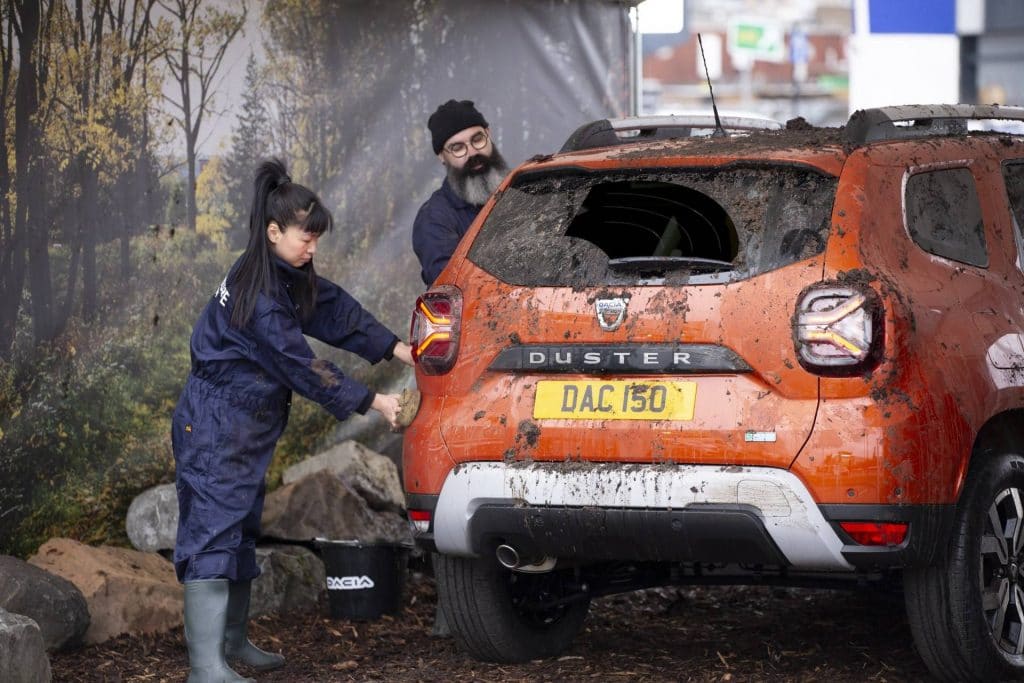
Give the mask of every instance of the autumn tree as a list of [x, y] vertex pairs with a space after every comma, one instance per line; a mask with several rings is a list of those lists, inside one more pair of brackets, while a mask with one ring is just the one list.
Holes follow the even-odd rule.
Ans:
[[344, 125], [337, 113], [337, 99], [342, 90], [339, 83], [345, 71], [338, 58], [336, 28], [344, 23], [344, 5], [326, 0], [284, 0], [265, 4], [263, 20], [272, 49], [268, 51], [268, 72], [273, 84], [269, 89], [276, 116], [274, 120], [281, 147], [288, 151], [293, 170], [310, 187], [322, 189], [340, 172], [346, 141], [343, 136]]
[[119, 199], [123, 210], [119, 212], [120, 226], [112, 226], [120, 242], [121, 280], [126, 281], [131, 271], [129, 246], [130, 238], [145, 227], [147, 211], [151, 208], [146, 201], [156, 183], [149, 109], [152, 103], [160, 101], [157, 86], [163, 81], [156, 74], [156, 66], [162, 46], [155, 29], [153, 12], [157, 0], [118, 0], [107, 4], [106, 21], [112, 35], [118, 38], [117, 48], [109, 53], [112, 77], [112, 92], [126, 94], [117, 100], [120, 105], [114, 109], [111, 126], [117, 136], [133, 141], [133, 153], [127, 154], [121, 175], [111, 185], [125, 190]]
[[[48, 2], [7, 0], [3, 5], [0, 100], [4, 107], [3, 136], [14, 152], [3, 159], [3, 207], [0, 218], [3, 257], [0, 266], [0, 357], [10, 356], [27, 279], [34, 341], [47, 341], [59, 334], [74, 310], [77, 291], [84, 319], [94, 317], [100, 299], [96, 251], [97, 245], [121, 235], [125, 242], [128, 225], [120, 221], [121, 232], [112, 227], [116, 222], [112, 188], [147, 153], [138, 149], [140, 122], [145, 121], [152, 95], [138, 85], [141, 64], [151, 63], [154, 52], [150, 13], [157, 0], [52, 0]], [[8, 128], [13, 108], [14, 131]], [[58, 294], [59, 285], [64, 285], [63, 301]]]
[[237, 3], [237, 12], [221, 10], [202, 0], [159, 0], [159, 5], [172, 16], [174, 34], [173, 41], [164, 54], [167, 66], [174, 83], [175, 94], [166, 97], [168, 102], [176, 114], [176, 121], [185, 139], [187, 185], [185, 194], [187, 224], [192, 231], [196, 228], [196, 200], [197, 150], [203, 125], [207, 116], [213, 114], [215, 103], [215, 83], [228, 47], [243, 28], [247, 11], [244, 2]]
[[59, 228], [60, 239], [68, 254], [63, 304], [54, 314], [54, 333], [59, 333], [75, 309], [79, 275], [81, 279], [80, 309], [83, 320], [92, 320], [97, 314], [100, 292], [96, 247], [119, 237], [122, 241], [122, 272], [126, 272], [127, 243], [137, 217], [129, 210], [133, 203], [132, 193], [118, 193], [109, 188], [123, 189], [146, 154], [139, 151], [140, 131], [146, 127], [148, 104], [153, 95], [139, 84], [141, 72], [151, 67], [156, 47], [152, 39], [151, 13], [156, 0], [75, 0], [71, 3], [57, 3], [48, 40], [62, 57], [51, 62], [47, 100], [59, 115], [51, 117], [43, 139], [55, 166], [60, 167], [59, 185], [66, 190], [51, 208]]
[[224, 169], [224, 159], [220, 156], [213, 156], [204, 165], [197, 179], [196, 199], [197, 213], [197, 232], [208, 237], [213, 243], [222, 248], [226, 247], [231, 224], [232, 209], [228, 201], [228, 194]]
[[341, 3], [328, 0], [275, 0], [264, 5], [263, 28], [270, 46], [267, 52], [268, 92], [274, 132], [283, 138], [279, 148], [285, 152], [294, 176], [317, 191], [339, 214], [344, 213], [347, 228], [331, 240], [332, 248], [350, 254], [374, 240], [379, 233], [381, 216], [386, 216], [398, 200], [383, 189], [403, 186], [397, 179], [410, 171], [396, 161], [402, 157], [405, 134], [400, 126], [381, 126], [374, 116], [404, 123], [412, 119], [401, 115], [416, 94], [396, 90], [396, 71], [414, 59], [415, 48], [395, 41], [383, 28], [387, 26], [413, 26], [420, 14], [430, 14], [429, 3], [389, 3], [386, 14], [371, 3]]

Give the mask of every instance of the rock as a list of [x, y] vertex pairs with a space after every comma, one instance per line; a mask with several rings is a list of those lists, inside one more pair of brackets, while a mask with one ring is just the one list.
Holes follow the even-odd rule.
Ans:
[[266, 614], [306, 611], [313, 611], [317, 609], [320, 593], [326, 589], [325, 569], [323, 563], [315, 553], [305, 547], [285, 545], [267, 545], [256, 548], [257, 563], [263, 573], [252, 584], [250, 616]]
[[38, 683], [49, 682], [52, 677], [50, 665], [41, 631], [33, 619], [19, 614], [13, 614], [0, 607], [0, 681], [7, 683]]
[[307, 542], [316, 538], [326, 538], [332, 540], [359, 540], [365, 542], [386, 542], [412, 544], [411, 530], [405, 517], [395, 512], [372, 510], [365, 500], [352, 489], [338, 476], [328, 470], [320, 470], [267, 494], [262, 520], [263, 536], [284, 540]]
[[345, 441], [322, 453], [307, 459], [285, 470], [282, 476], [282, 484], [291, 484], [312, 473], [326, 470], [335, 474], [347, 485], [365, 499], [373, 510], [388, 510], [399, 513], [404, 511], [404, 494], [397, 469], [390, 459], [371, 450], [356, 441]]
[[173, 549], [175, 545], [179, 513], [175, 484], [172, 483], [153, 487], [136, 496], [129, 508], [126, 519], [127, 534], [133, 546], [138, 550], [148, 552]]
[[90, 617], [85, 598], [75, 585], [65, 579], [11, 556], [0, 556], [0, 607], [10, 612], [28, 617], [36, 622], [47, 650], [52, 652], [67, 647], [74, 647], [80, 643], [90, 623]]
[[111, 547], [91, 547], [69, 539], [48, 540], [28, 562], [66, 579], [75, 585], [84, 595], [91, 617], [91, 623], [83, 638], [86, 644], [95, 644], [124, 633], [133, 634], [164, 631], [181, 626], [183, 613], [183, 589], [176, 579], [173, 565], [158, 554]]

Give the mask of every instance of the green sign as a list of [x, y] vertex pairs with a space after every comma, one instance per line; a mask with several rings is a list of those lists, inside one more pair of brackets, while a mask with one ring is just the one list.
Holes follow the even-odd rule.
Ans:
[[763, 25], [751, 24], [738, 24], [736, 30], [736, 36], [735, 47], [742, 49], [756, 50], [760, 48], [765, 36], [765, 28]]
[[786, 57], [784, 33], [780, 23], [770, 20], [748, 18], [732, 20], [728, 27], [728, 50], [734, 58], [780, 62], [785, 61]]

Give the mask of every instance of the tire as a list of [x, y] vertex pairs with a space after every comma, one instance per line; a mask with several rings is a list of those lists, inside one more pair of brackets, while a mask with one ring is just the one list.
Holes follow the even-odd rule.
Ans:
[[946, 562], [941, 566], [907, 570], [904, 576], [908, 617], [918, 651], [933, 674], [942, 681], [993, 681], [1024, 680], [1024, 458], [1017, 455], [998, 455], [988, 459], [970, 474], [959, 503]]
[[908, 569], [904, 571], [904, 598], [908, 620], [917, 652], [931, 672], [938, 680], [953, 683], [969, 680], [968, 668], [959, 651], [959, 646], [954, 637], [949, 616], [949, 596], [946, 588], [947, 582], [945, 566]]
[[531, 601], [556, 599], [565, 593], [564, 573], [556, 571], [538, 574], [512, 572], [500, 566], [496, 560], [467, 558], [434, 554], [434, 568], [441, 606], [457, 645], [475, 659], [500, 663], [518, 663], [558, 655], [567, 649], [581, 628], [589, 609], [589, 597], [579, 595], [573, 601], [544, 608], [531, 608], [523, 604]]

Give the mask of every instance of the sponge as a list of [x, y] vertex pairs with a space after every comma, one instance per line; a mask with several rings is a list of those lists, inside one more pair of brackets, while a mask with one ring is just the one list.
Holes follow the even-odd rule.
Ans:
[[396, 420], [399, 426], [404, 428], [410, 424], [417, 414], [421, 399], [421, 395], [419, 391], [415, 389], [407, 388], [401, 392], [399, 399], [399, 411]]

